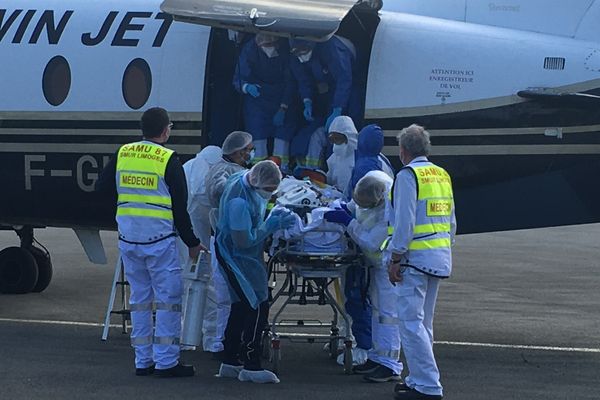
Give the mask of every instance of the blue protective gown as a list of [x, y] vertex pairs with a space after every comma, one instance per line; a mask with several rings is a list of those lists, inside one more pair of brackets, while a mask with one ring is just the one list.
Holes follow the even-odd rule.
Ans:
[[[301, 63], [296, 57], [292, 57], [290, 64], [294, 76], [298, 82], [298, 89], [302, 98], [312, 99], [314, 103], [314, 113], [316, 117], [327, 118], [333, 109], [338, 107], [342, 109], [342, 115], [349, 115], [359, 127], [362, 120], [362, 102], [359, 85], [355, 76], [359, 74], [355, 72], [356, 58], [352, 51], [338, 38], [334, 36], [326, 42], [316, 44], [311, 58], [307, 63]], [[326, 93], [322, 93], [324, 88], [328, 89]]]
[[366, 126], [359, 132], [355, 163], [349, 185], [348, 192], [351, 196], [359, 180], [369, 172], [375, 170], [384, 170], [382, 160], [380, 156], [384, 143], [384, 137], [382, 129], [378, 125], [372, 124]]
[[[220, 254], [232, 270], [245, 296], [252, 308], [256, 309], [259, 304], [267, 300], [268, 296], [268, 278], [264, 258], [264, 241], [273, 232], [264, 221], [267, 201], [259, 196], [250, 186], [245, 178], [249, 171], [241, 171], [231, 176], [228, 180], [220, 202], [216, 241]], [[229, 286], [232, 303], [240, 301], [239, 297], [230, 285]], [[244, 243], [240, 243], [234, 239], [234, 235], [241, 231], [245, 238]]]
[[[244, 103], [243, 108], [245, 128], [252, 135], [254, 140], [262, 140], [274, 137], [288, 141], [292, 138], [296, 130], [298, 109], [295, 105], [298, 101], [297, 94], [297, 86], [290, 70], [290, 61], [289, 44], [282, 38], [279, 42], [278, 56], [270, 58], [261, 50], [254, 40], [247, 41], [241, 52], [238, 65], [233, 78], [233, 85], [238, 92], [243, 93], [244, 84], [254, 84], [260, 86], [260, 97], [254, 98], [248, 94], [244, 94]], [[273, 118], [281, 104], [286, 104], [289, 108], [286, 113], [283, 127], [274, 127]]]
[[[365, 294], [368, 289], [364, 269], [359, 267], [352, 267], [348, 269], [345, 289], [346, 301], [345, 306], [353, 321], [352, 328], [358, 347], [369, 350], [372, 346], [372, 326], [371, 322], [372, 318], [372, 310], [371, 306], [365, 299]], [[382, 163], [379, 157], [380, 152], [383, 148], [384, 138], [382, 130], [379, 126], [373, 124], [365, 127], [359, 132], [355, 163], [347, 191], [351, 197], [355, 187], [359, 180], [370, 171], [377, 170], [382, 170]]]

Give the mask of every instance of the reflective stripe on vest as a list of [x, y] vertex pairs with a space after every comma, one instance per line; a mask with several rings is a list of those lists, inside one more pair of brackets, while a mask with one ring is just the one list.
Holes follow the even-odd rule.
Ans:
[[123, 145], [118, 152], [116, 171], [116, 180], [118, 196], [117, 211], [116, 215], [121, 239], [137, 243], [150, 243], [161, 237], [166, 237], [174, 233], [172, 203], [168, 186], [165, 181], [166, 168], [170, 159], [174, 152], [158, 144], [146, 141]]
[[164, 196], [146, 195], [124, 194], [119, 194], [118, 199], [118, 203], [132, 202], [139, 203], [143, 203], [159, 205], [163, 205], [171, 207], [172, 203], [170, 196], [168, 197]]
[[[420, 165], [408, 166], [414, 171], [418, 187], [417, 207], [421, 207], [425, 206], [425, 215], [417, 212], [417, 220], [413, 231], [415, 235], [428, 235], [424, 238], [415, 237], [409, 245], [409, 250], [426, 250], [444, 248], [450, 248], [451, 244], [450, 237], [450, 218], [452, 214], [453, 194], [450, 176], [444, 169], [428, 162], [426, 165]], [[439, 238], [439, 234], [446, 237]]]
[[413, 240], [409, 243], [406, 258], [407, 264], [427, 274], [440, 277], [448, 277], [451, 272], [451, 225], [454, 205], [452, 185], [450, 176], [444, 169], [429, 162], [410, 164], [406, 168], [410, 168], [414, 174], [417, 185], [417, 200], [415, 214], [415, 225], [413, 229]]

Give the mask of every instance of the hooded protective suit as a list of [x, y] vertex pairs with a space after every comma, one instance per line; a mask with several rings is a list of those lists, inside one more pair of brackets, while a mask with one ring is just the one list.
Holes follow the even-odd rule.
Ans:
[[350, 180], [355, 163], [355, 150], [357, 149], [358, 133], [351, 118], [347, 116], [340, 116], [334, 120], [330, 127], [329, 132], [336, 132], [345, 135], [347, 139], [347, 143], [340, 145], [333, 145], [333, 154], [327, 160], [328, 169], [327, 178], [327, 183], [337, 188], [343, 192], [347, 187]]
[[[247, 42], [242, 49], [233, 80], [233, 85], [238, 92], [244, 94], [243, 111], [246, 130], [253, 135], [256, 148], [256, 160], [267, 159], [267, 139], [276, 138], [273, 153], [282, 160], [282, 166], [287, 167], [289, 159], [289, 143], [296, 130], [297, 122], [297, 110], [294, 106], [297, 101], [296, 97], [296, 84], [289, 67], [290, 55], [287, 41], [260, 34], [255, 39]], [[263, 41], [274, 40], [267, 48], [272, 52], [268, 55], [264, 52]], [[283, 104], [286, 109], [280, 109]]]
[[194, 232], [200, 239], [202, 243], [209, 243], [210, 239], [210, 228], [209, 213], [211, 208], [206, 183], [206, 178], [210, 168], [222, 159], [222, 152], [220, 148], [216, 146], [207, 146], [198, 153], [196, 157], [186, 162], [183, 166], [186, 178], [188, 189], [188, 199], [187, 208], [190, 215]]
[[372, 347], [367, 354], [369, 359], [390, 369], [399, 376], [402, 371], [402, 363], [398, 361], [400, 354], [400, 335], [397, 323], [397, 309], [394, 287], [389, 281], [387, 270], [382, 261], [381, 245], [388, 238], [388, 226], [393, 215], [388, 197], [394, 180], [381, 171], [370, 171], [357, 185], [356, 193], [376, 206], [367, 208], [356, 206], [356, 218], [351, 221], [347, 228], [347, 232], [354, 241], [358, 244], [371, 268], [370, 273], [371, 278], [369, 290], [369, 295], [372, 307]]
[[378, 125], [372, 124], [363, 128], [358, 135], [358, 142], [354, 167], [350, 181], [350, 185], [347, 192], [351, 195], [359, 180], [370, 171], [377, 170], [383, 171], [392, 178], [394, 177], [394, 172], [390, 162], [381, 152], [384, 144], [384, 137], [382, 129]]

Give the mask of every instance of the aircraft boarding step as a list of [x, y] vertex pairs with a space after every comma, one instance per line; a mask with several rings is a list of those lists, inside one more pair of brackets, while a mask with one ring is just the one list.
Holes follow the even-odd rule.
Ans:
[[[130, 310], [128, 309], [129, 299], [128, 288], [129, 284], [125, 278], [124, 266], [120, 254], [115, 265], [115, 271], [110, 295], [107, 308], [102, 336], [103, 341], [107, 340], [109, 332], [111, 315], [115, 314], [121, 316], [122, 333], [126, 335], [129, 323], [131, 321]], [[121, 304], [121, 309], [115, 310], [114, 308], [117, 295], [118, 290]]]

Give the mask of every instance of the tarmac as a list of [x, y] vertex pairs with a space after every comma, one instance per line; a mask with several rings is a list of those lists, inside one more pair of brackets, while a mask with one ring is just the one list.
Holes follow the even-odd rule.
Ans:
[[[600, 224], [459, 236], [455, 247], [453, 276], [442, 284], [437, 305], [435, 323], [435, 351], [447, 400], [546, 399], [576, 400], [600, 398]], [[51, 251], [55, 278], [43, 293], [20, 295], [0, 295], [0, 399], [110, 399], [199, 398], [222, 399], [392, 399], [393, 384], [371, 384], [362, 382], [360, 376], [344, 374], [342, 368], [330, 360], [320, 344], [282, 342], [281, 383], [277, 385], [258, 385], [213, 377], [219, 365], [209, 354], [198, 351], [182, 353], [183, 360], [196, 366], [197, 375], [192, 378], [166, 379], [134, 376], [133, 355], [128, 336], [113, 327], [107, 342], [100, 340], [117, 255], [115, 233], [102, 233], [109, 260], [105, 267], [89, 263], [74, 233], [67, 229], [36, 230], [36, 238]], [[295, 311], [307, 318], [328, 318], [323, 308], [307, 306]], [[0, 232], [0, 247], [18, 245], [18, 240], [12, 232]]]

